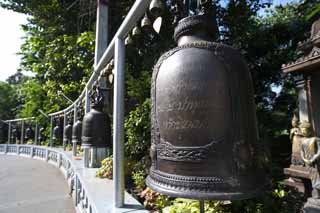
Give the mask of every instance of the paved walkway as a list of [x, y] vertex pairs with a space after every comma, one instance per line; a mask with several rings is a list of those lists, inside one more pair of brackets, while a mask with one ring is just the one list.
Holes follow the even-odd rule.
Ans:
[[14, 156], [0, 155], [0, 213], [75, 213], [75, 211], [72, 199], [68, 194], [69, 193], [68, 186], [61, 172], [53, 166], [43, 161]]

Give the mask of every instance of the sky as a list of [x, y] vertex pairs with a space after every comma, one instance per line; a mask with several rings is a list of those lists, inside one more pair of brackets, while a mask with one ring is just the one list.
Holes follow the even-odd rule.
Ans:
[[20, 57], [16, 54], [19, 52], [22, 41], [21, 37], [25, 36], [20, 26], [22, 24], [27, 24], [27, 18], [25, 15], [17, 13], [7, 10], [0, 8], [0, 27], [1, 31], [0, 36], [0, 81], [4, 81], [10, 76], [16, 73], [17, 69], [19, 65]]
[[[16, 73], [20, 60], [20, 56], [17, 55], [20, 49], [20, 45], [22, 44], [22, 39], [21, 39], [24, 35], [20, 25], [27, 23], [27, 16], [7, 10], [0, 8], [0, 28], [2, 32], [0, 34], [0, 81], [4, 81], [10, 76]], [[286, 4], [289, 2], [296, 2], [299, 0], [273, 0], [274, 5]]]

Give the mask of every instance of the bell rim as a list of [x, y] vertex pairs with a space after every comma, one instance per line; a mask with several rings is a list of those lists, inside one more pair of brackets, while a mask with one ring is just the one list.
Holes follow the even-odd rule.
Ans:
[[208, 191], [201, 189], [194, 189], [194, 187], [190, 188], [186, 187], [170, 185], [170, 184], [156, 179], [152, 177], [152, 171], [146, 179], [146, 185], [153, 190], [160, 193], [173, 197], [178, 197], [190, 199], [207, 200], [243, 200], [261, 196], [263, 195], [268, 186], [267, 182], [265, 181], [260, 184], [260, 186], [254, 187], [251, 189], [245, 189], [237, 188], [233, 193], [232, 191], [228, 192], [223, 192], [223, 190], [212, 191]]
[[264, 190], [267, 186], [264, 186], [251, 190], [239, 192], [207, 192], [199, 190], [199, 191], [186, 190], [184, 191], [177, 189], [173, 187], [167, 187], [157, 184], [158, 183], [151, 178], [153, 177], [148, 176], [146, 180], [146, 185], [151, 189], [162, 194], [164, 194], [173, 197], [177, 197], [190, 199], [205, 200], [243, 200], [252, 198], [260, 196], [264, 194]]

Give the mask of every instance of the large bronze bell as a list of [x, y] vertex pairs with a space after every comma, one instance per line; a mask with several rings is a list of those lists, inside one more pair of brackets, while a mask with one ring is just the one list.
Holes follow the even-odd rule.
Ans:
[[72, 126], [71, 122], [67, 122], [69, 123], [64, 127], [63, 133], [63, 137], [64, 143], [65, 145], [70, 144], [71, 144], [72, 138]]
[[77, 145], [81, 145], [81, 141], [82, 127], [82, 122], [79, 117], [78, 120], [74, 123], [72, 131], [72, 143], [76, 143]]
[[258, 195], [265, 186], [266, 181], [262, 166], [257, 163], [257, 130], [253, 89], [249, 70], [238, 51], [229, 46], [213, 42], [215, 34], [215, 26], [205, 14], [185, 18], [181, 20], [175, 30], [175, 39], [179, 46], [164, 54], [159, 60], [153, 72], [151, 95], [152, 99], [152, 144], [150, 152], [152, 163], [150, 174], [147, 179], [147, 185], [155, 191], [175, 197], [181, 197], [197, 199], [229, 200], [246, 199]]
[[99, 89], [98, 88], [98, 93], [96, 98], [93, 104], [92, 105], [90, 112], [89, 112], [85, 115], [83, 119], [82, 134], [82, 145], [83, 147], [87, 147], [104, 148], [111, 147], [112, 142], [111, 141], [111, 125], [110, 120], [107, 114], [103, 112], [103, 107], [104, 99]]
[[26, 130], [25, 136], [25, 140], [27, 141], [33, 139], [34, 135], [34, 133], [31, 127], [28, 127]]

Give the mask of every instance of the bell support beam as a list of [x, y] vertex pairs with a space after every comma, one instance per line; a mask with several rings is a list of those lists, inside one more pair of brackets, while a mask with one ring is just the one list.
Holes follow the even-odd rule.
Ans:
[[35, 125], [35, 129], [34, 140], [34, 144], [37, 145], [38, 145], [38, 124], [36, 121]]
[[[63, 124], [63, 128], [64, 130], [67, 124], [67, 114], [65, 111], [64, 116]], [[65, 134], [63, 134], [63, 149], [65, 150], [66, 149], [66, 145], [67, 145], [66, 141], [67, 137], [66, 139]]]
[[96, 31], [96, 36], [95, 55], [95, 63], [94, 61], [95, 66], [97, 65], [107, 47], [108, 47], [108, 31], [109, 25], [108, 27], [109, 10], [108, 1], [102, 0], [98, 0], [97, 16]]
[[124, 188], [125, 190], [124, 181], [124, 79], [125, 57], [125, 43], [123, 39], [117, 38], [115, 41], [115, 68], [114, 91], [113, 124], [114, 131], [113, 138], [113, 159], [114, 165], [113, 169], [114, 191], [114, 207], [118, 208], [124, 206]]
[[23, 121], [21, 121], [21, 135], [20, 144], [24, 144], [24, 132], [25, 122]]
[[11, 122], [8, 122], [8, 144], [12, 143], [11, 142], [11, 126], [12, 128]]
[[[88, 88], [86, 88], [85, 93], [85, 106], [84, 113], [87, 114], [90, 110], [90, 92]], [[83, 147], [84, 155], [84, 167], [87, 168], [89, 167], [89, 152], [90, 152], [89, 148], [85, 147], [84, 149]]]
[[50, 121], [50, 147], [53, 147], [53, 116], [51, 116]]

